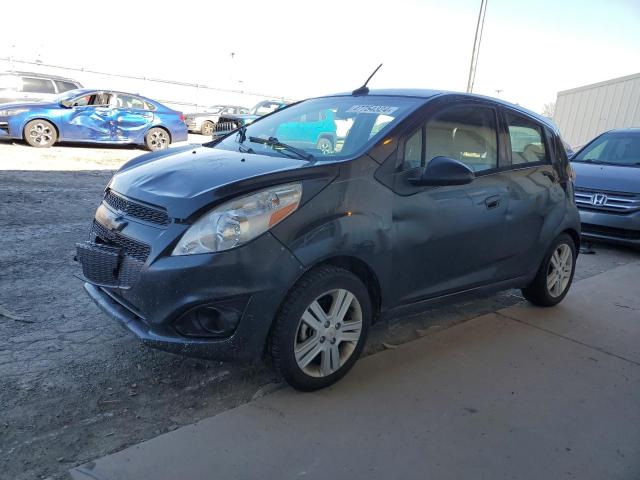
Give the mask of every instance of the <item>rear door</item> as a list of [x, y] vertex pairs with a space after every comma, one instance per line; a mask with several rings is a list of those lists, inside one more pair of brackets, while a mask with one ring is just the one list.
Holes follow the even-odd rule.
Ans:
[[542, 254], [546, 251], [550, 237], [565, 213], [566, 195], [564, 188], [563, 174], [556, 165], [553, 133], [541, 122], [519, 111], [503, 108], [502, 117], [506, 134], [507, 152], [509, 163], [505, 173], [508, 179], [509, 209], [506, 219], [507, 235], [503, 240], [504, 266], [505, 271], [511, 278], [529, 273], [537, 268]]
[[[452, 105], [450, 101], [428, 116], [425, 123], [416, 127], [404, 140], [394, 188], [399, 195], [395, 196], [393, 208], [394, 241], [393, 250], [393, 273], [396, 303], [403, 304], [458, 291], [499, 280], [496, 274], [502, 254], [499, 244], [506, 233], [505, 218], [508, 206], [507, 183], [499, 168], [501, 156], [498, 138], [498, 111], [491, 103], [469, 100]], [[459, 160], [475, 171], [476, 179], [468, 185], [435, 187], [413, 187], [406, 179], [436, 156], [445, 156]]]
[[153, 123], [154, 115], [150, 105], [142, 99], [133, 95], [114, 93], [111, 102], [113, 109], [114, 127], [112, 131], [112, 141], [120, 143], [140, 143], [146, 133]]

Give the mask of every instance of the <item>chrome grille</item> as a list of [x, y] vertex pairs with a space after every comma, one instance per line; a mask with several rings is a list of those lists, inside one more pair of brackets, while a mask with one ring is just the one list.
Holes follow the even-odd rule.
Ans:
[[575, 200], [576, 204], [579, 208], [606, 211], [624, 214], [634, 212], [640, 210], [640, 194], [632, 193], [581, 189], [575, 188]]
[[169, 224], [170, 220], [167, 212], [162, 209], [148, 206], [130, 200], [109, 190], [105, 195], [104, 200], [111, 207], [122, 212], [127, 215], [148, 222], [165, 226]]

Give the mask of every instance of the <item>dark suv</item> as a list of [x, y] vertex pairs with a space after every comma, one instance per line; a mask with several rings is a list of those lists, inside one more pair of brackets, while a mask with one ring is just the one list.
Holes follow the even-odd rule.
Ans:
[[[520, 287], [525, 297], [537, 305], [552, 306], [563, 300], [571, 284], [578, 250], [580, 225], [566, 154], [556, 128], [544, 118], [510, 104], [480, 96], [423, 90], [382, 90], [364, 93], [360, 91], [306, 100], [263, 117], [221, 139], [196, 148], [190, 146], [144, 155], [125, 164], [111, 179], [96, 214], [90, 240], [77, 246], [88, 294], [111, 317], [125, 325], [148, 345], [180, 354], [226, 360], [253, 360], [269, 355], [276, 369], [295, 389], [312, 390], [332, 384], [349, 370], [362, 350], [371, 323], [383, 317], [418, 311], [441, 299]], [[291, 138], [295, 129], [288, 129], [287, 141], [279, 137], [287, 126], [329, 111], [335, 124], [336, 145], [329, 150]]]

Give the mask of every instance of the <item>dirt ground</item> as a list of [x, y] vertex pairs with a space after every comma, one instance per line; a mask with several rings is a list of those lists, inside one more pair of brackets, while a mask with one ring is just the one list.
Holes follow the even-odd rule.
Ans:
[[[87, 148], [75, 145], [58, 146], [45, 151], [6, 141], [0, 147], [0, 370], [0, 477], [15, 480], [65, 477], [68, 468], [236, 406], [279, 386], [271, 372], [264, 365], [237, 365], [184, 358], [142, 347], [131, 335], [100, 313], [83, 291], [80, 281], [72, 276], [80, 270], [73, 260], [75, 242], [84, 240], [105, 185], [119, 164], [144, 152], [133, 148]], [[423, 314], [379, 323], [374, 328], [366, 351], [367, 355], [522, 300], [514, 290], [488, 298], [439, 308]], [[597, 245], [594, 254], [579, 256], [577, 278], [584, 278], [640, 258], [639, 252]]]

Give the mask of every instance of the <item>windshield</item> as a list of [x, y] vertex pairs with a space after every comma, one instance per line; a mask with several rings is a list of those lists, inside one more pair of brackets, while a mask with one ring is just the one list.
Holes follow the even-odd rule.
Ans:
[[307, 100], [276, 112], [249, 125], [244, 129], [228, 136], [218, 143], [213, 143], [205, 145], [221, 149], [274, 156], [291, 156], [292, 152], [271, 141], [266, 142], [257, 140], [276, 140], [303, 151], [317, 159], [327, 158], [336, 159], [349, 157], [372, 145], [402, 119], [424, 103], [425, 99], [400, 97], [372, 96], [358, 97], [345, 96], [341, 97], [327, 97]]
[[77, 97], [84, 93], [88, 94], [89, 92], [85, 90], [77, 89], [73, 90], [70, 90], [59, 94], [52, 98], [51, 102], [53, 103], [57, 103]]
[[216, 114], [221, 112], [222, 111], [224, 107], [222, 106], [211, 106], [213, 107], [209, 107], [204, 110], [204, 113]]
[[636, 133], [623, 133], [605, 134], [595, 140], [572, 158], [573, 162], [598, 163], [625, 166], [640, 166], [640, 132]]

